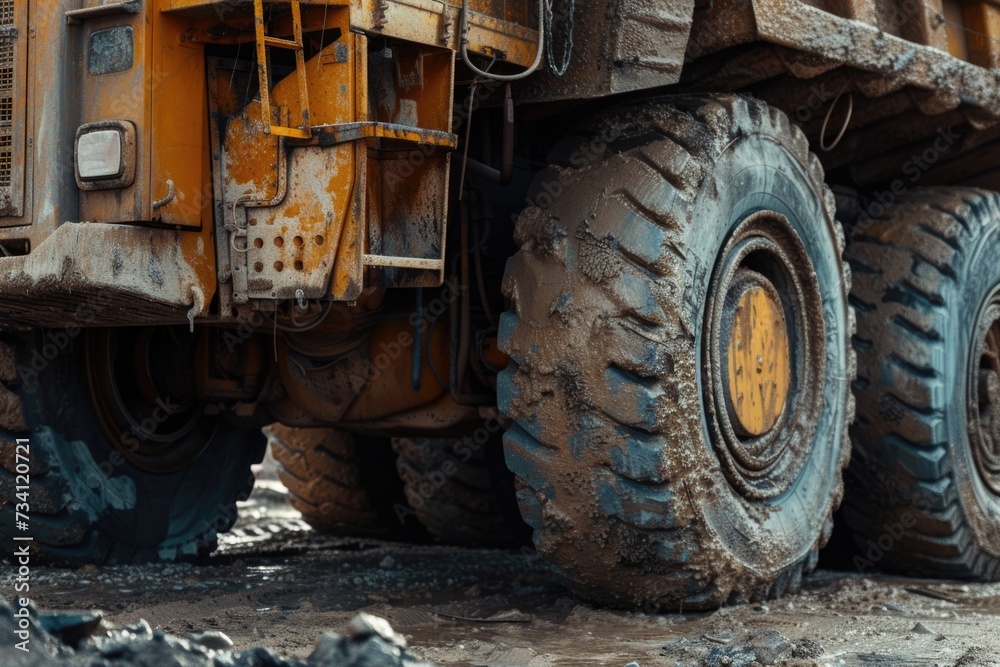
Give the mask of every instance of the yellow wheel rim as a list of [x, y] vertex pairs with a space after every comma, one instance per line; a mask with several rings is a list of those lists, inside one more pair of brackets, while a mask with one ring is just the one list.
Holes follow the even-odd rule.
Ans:
[[773, 290], [749, 284], [739, 298], [733, 316], [727, 351], [729, 401], [728, 406], [733, 426], [744, 435], [754, 437], [763, 436], [776, 425], [784, 410], [790, 388], [791, 364], [788, 335], [781, 303]]

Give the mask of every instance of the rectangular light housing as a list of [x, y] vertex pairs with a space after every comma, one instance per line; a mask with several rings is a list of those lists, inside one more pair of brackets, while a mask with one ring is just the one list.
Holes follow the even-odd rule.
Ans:
[[122, 135], [119, 131], [112, 129], [94, 131], [81, 135], [78, 140], [77, 151], [78, 172], [81, 180], [97, 180], [114, 179], [122, 176]]
[[75, 174], [78, 187], [84, 191], [128, 188], [134, 183], [136, 164], [136, 132], [134, 124], [129, 121], [102, 121], [86, 124], [78, 128], [75, 147]]

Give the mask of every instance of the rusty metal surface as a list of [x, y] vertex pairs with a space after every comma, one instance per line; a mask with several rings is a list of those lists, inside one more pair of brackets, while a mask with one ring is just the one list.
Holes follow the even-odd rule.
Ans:
[[[352, 27], [376, 35], [396, 38], [401, 40], [455, 51], [459, 50], [461, 36], [459, 28], [461, 2], [443, 2], [436, 0], [359, 0], [355, 6], [357, 10], [352, 16]], [[485, 11], [489, 9], [472, 3], [468, 21], [468, 42], [470, 51], [491, 56], [495, 54], [499, 60], [525, 67], [534, 62], [537, 51], [537, 27], [504, 20]]]
[[[474, 421], [478, 416], [477, 408], [457, 405], [449, 396], [449, 388], [438, 379], [438, 374], [449, 367], [449, 338], [446, 323], [431, 327], [429, 321], [403, 316], [382, 317], [371, 329], [371, 304], [366, 302], [352, 308], [354, 316], [341, 305], [316, 329], [300, 334], [286, 334], [280, 341], [279, 368], [283, 386], [295, 403], [322, 423], [337, 424], [383, 433], [431, 432]], [[414, 387], [414, 349], [418, 328], [422, 335], [423, 352], [419, 357], [421, 383]]]
[[742, 268], [734, 277], [727, 306], [731, 311], [724, 314], [724, 320], [732, 318], [727, 331], [723, 331], [726, 362], [719, 365], [723, 381], [728, 387], [725, 404], [730, 421], [740, 437], [761, 437], [776, 426], [789, 401], [792, 373], [792, 358], [788, 329], [783, 312], [781, 297], [771, 281], [752, 270]]
[[162, 224], [196, 227], [210, 227], [212, 216], [208, 130], [208, 112], [204, 46], [185, 42], [177, 38], [187, 29], [189, 22], [154, 10], [152, 43], [153, 57], [151, 126], [146, 130], [150, 136], [149, 154], [150, 170], [149, 198], [151, 219]]
[[380, 139], [397, 140], [419, 146], [436, 146], [455, 149], [459, 140], [455, 134], [445, 131], [420, 128], [392, 123], [370, 122], [356, 122], [336, 125], [313, 127], [314, 138], [310, 143], [318, 145], [329, 145], [365, 139]]
[[[177, 26], [153, 11], [148, 23], [142, 14], [123, 13], [105, 17], [82, 15], [83, 20], [68, 24], [66, 12], [82, 8], [75, 2], [31, 3], [17, 3], [17, 30], [25, 45], [30, 38], [32, 47], [13, 73], [19, 97], [14, 107], [15, 159], [22, 162], [13, 179], [23, 181], [24, 203], [21, 217], [0, 218], [0, 242], [5, 256], [0, 259], [0, 288], [12, 323], [57, 325], [61, 309], [64, 322], [78, 320], [73, 314], [88, 295], [101, 294], [110, 304], [99, 317], [134, 325], [138, 318], [174, 321], [191, 307], [193, 287], [210, 301], [215, 291], [215, 263], [210, 226], [201, 226], [203, 216], [212, 214], [208, 183], [207, 114], [199, 86], [201, 49], [179, 48], [166, 35]], [[81, 193], [74, 176], [74, 139], [79, 125], [121, 119], [136, 124], [136, 178], [131, 188]], [[101, 75], [89, 74], [86, 55], [93, 33], [123, 24], [132, 28], [135, 42], [133, 66], [125, 71]], [[166, 229], [116, 228], [102, 223], [143, 221], [193, 228], [187, 235]], [[196, 113], [165, 115], [178, 104], [170, 96], [182, 96]], [[118, 304], [132, 304], [132, 316], [118, 314]], [[145, 3], [145, 10], [152, 11], [156, 3]], [[81, 220], [99, 224], [74, 224]]]
[[[6, 216], [0, 222], [3, 251], [4, 285], [22, 285], [21, 293], [53, 299], [60, 288], [100, 289], [147, 300], [144, 318], [161, 306], [164, 321], [176, 320], [176, 307], [197, 305], [195, 316], [205, 317], [219, 285], [219, 315], [230, 317], [239, 301], [358, 296], [365, 280], [363, 256], [443, 257], [449, 149], [458, 141], [450, 132], [454, 68], [453, 54], [445, 48], [398, 44], [388, 71], [375, 72], [375, 86], [369, 91], [367, 38], [352, 31], [352, 8], [345, 3], [315, 2], [303, 6], [302, 29], [340, 35], [314, 58], [312, 68], [296, 67], [298, 82], [307, 81], [310, 121], [319, 128], [313, 145], [289, 145], [253, 124], [253, 108], [228, 110], [237, 120], [219, 125], [220, 72], [217, 60], [204, 61], [205, 45], [253, 42], [253, 3], [170, 0], [112, 3], [66, 1], [45, 6], [22, 3], [3, 37], [15, 51], [32, 59], [13, 68], [12, 99], [26, 111], [10, 115], [11, 163], [24, 151], [24, 165], [10, 171], [10, 195], [18, 193], [17, 178], [26, 185], [23, 217]], [[135, 126], [135, 151], [124, 156], [132, 178], [91, 184], [82, 193], [64, 167], [75, 163], [72, 138], [80, 125], [120, 120]], [[535, 31], [504, 22], [504, 9], [473, 3], [473, 8], [498, 15], [477, 17], [475, 30], [492, 31], [494, 48], [515, 53], [497, 39], [509, 32], [526, 44], [535, 42]], [[283, 73], [272, 78], [277, 124], [305, 110], [305, 89]], [[87, 234], [66, 224], [81, 220], [97, 223], [150, 224], [192, 230], [188, 233], [152, 234], [156, 241], [143, 243], [136, 229]], [[88, 63], [92, 36], [111, 29], [120, 31], [116, 43], [126, 49], [119, 64]], [[398, 184], [380, 188], [405, 165], [398, 152], [409, 147], [419, 151], [419, 176], [403, 178], [412, 191], [399, 192]], [[296, 28], [282, 7], [268, 26], [277, 39]], [[377, 223], [384, 248], [367, 249], [369, 216]], [[14, 319], [28, 323], [52, 320], [15, 307]], [[131, 270], [151, 266], [169, 255], [163, 272]], [[439, 284], [438, 259], [425, 284]], [[83, 57], [83, 71], [71, 66], [73, 52]], [[26, 50], [28, 25], [36, 48]], [[110, 271], [101, 262], [108, 256], [115, 259]], [[49, 280], [73, 272], [72, 280]], [[370, 194], [380, 195], [374, 206], [367, 200]]]
[[974, 341], [979, 344], [978, 355], [973, 357], [968, 380], [969, 387], [968, 396], [969, 432], [971, 448], [980, 477], [993, 494], [1000, 495], [1000, 292], [996, 292], [980, 317], [974, 332]]
[[[5, 187], [4, 127], [9, 127], [11, 164], [9, 188], [13, 215], [0, 218], [0, 244], [9, 255], [31, 253], [31, 261], [0, 257], [22, 281], [59, 274], [62, 261], [82, 253], [104, 256], [87, 235], [72, 249], [48, 237], [68, 221], [157, 225], [187, 229], [169, 250], [146, 245], [120, 246], [138, 266], [174, 252], [183, 268], [162, 277], [172, 288], [136, 277], [119, 291], [148, 297], [150, 303], [181, 304], [196, 286], [210, 305], [218, 287], [220, 317], [231, 317], [238, 304], [324, 297], [351, 300], [367, 285], [402, 287], [439, 284], [445, 248], [450, 150], [458, 143], [451, 129], [459, 1], [404, 0], [303, 3], [300, 31], [287, 3], [271, 3], [266, 35], [276, 40], [314, 39], [309, 63], [298, 50], [298, 68], [268, 70], [275, 115], [264, 120], [264, 104], [223, 98], [248, 79], [239, 67], [255, 66], [251, 49], [229, 70], [204, 57], [206, 44], [239, 46], [254, 44], [253, 2], [181, 0], [111, 3], [65, 1], [42, 5], [11, 4], [18, 33], [3, 29], [0, 46], [27, 61], [14, 67], [12, 101], [25, 107], [7, 126], [0, 111], [0, 189]], [[684, 55], [710, 57], [714, 49], [766, 41], [769, 57], [715, 70], [707, 80], [720, 89], [761, 84], [761, 77], [775, 76], [774, 93], [791, 77], [807, 81], [849, 66], [859, 91], [872, 97], [907, 91], [914, 108], [926, 115], [978, 108], [977, 128], [989, 125], [1000, 111], [1000, 79], [975, 63], [996, 62], [992, 41], [967, 34], [964, 48], [949, 42], [949, 27], [934, 23], [936, 3], [896, 26], [887, 11], [859, 1], [806, 4], [798, 0], [717, 0], [707, 14], [692, 1], [620, 0], [609, 7], [587, 0], [578, 5], [577, 48], [568, 74], [560, 79], [543, 72], [514, 87], [520, 101], [578, 99], [673, 84], [683, 68], [699, 73], [700, 61], [684, 65]], [[65, 168], [72, 163], [73, 132], [82, 124], [119, 119], [136, 123], [136, 179], [128, 187], [80, 192]], [[538, 34], [527, 4], [472, 1], [469, 48], [521, 66], [534, 58]], [[135, 62], [131, 69], [88, 75], [88, 45], [95, 32], [123, 26], [133, 28]], [[996, 29], [996, 3], [978, 3], [960, 19], [988, 38]], [[310, 141], [275, 138], [272, 127], [296, 128], [307, 111]], [[865, 138], [852, 131], [828, 162], [834, 163]], [[859, 104], [859, 118], [873, 119], [873, 105]], [[85, 72], [78, 71], [66, 52], [82, 55]], [[959, 61], [940, 48], [965, 53], [972, 63]], [[106, 275], [87, 278], [117, 289]], [[724, 30], [709, 35], [714, 19]], [[26, 49], [29, 22], [33, 49]], [[697, 33], [688, 45], [692, 19]]]
[[798, 0], [752, 0], [759, 39], [813, 55], [819, 60], [814, 64], [822, 70], [825, 59], [831, 67], [841, 64], [881, 75], [903, 84], [926, 90], [930, 93], [920, 103], [921, 111], [930, 115], [939, 114], [956, 108], [963, 103], [978, 107], [995, 118], [1000, 114], [1000, 81], [994, 71], [956, 59], [936, 45], [929, 36], [930, 45], [919, 44], [885, 32], [877, 26], [858, 21], [851, 21], [818, 9]]
[[350, 224], [349, 211], [354, 184], [353, 171], [355, 145], [348, 144], [332, 149], [296, 149], [289, 157], [289, 184], [287, 196], [278, 206], [249, 209], [247, 213], [246, 259], [248, 267], [248, 297], [252, 299], [294, 299], [300, 290], [304, 298], [319, 298], [327, 294], [329, 280], [333, 267], [334, 255], [346, 226]]
[[[217, 63], [213, 67], [212, 106], [232, 116], [218, 133], [222, 192], [218, 211], [225, 219], [218, 233], [229, 236], [228, 246], [219, 248], [228, 258], [233, 304], [259, 299], [312, 299], [329, 294], [346, 301], [357, 297], [363, 287], [365, 229], [387, 230], [379, 235], [400, 241], [385, 247], [403, 256], [438, 258], [428, 285], [440, 284], [446, 211], [447, 157], [437, 151], [455, 146], [457, 137], [450, 133], [453, 59], [447, 52], [400, 44], [369, 54], [366, 39], [351, 32], [347, 9], [327, 11], [324, 29], [339, 36], [306, 63], [304, 70], [309, 91], [310, 140], [276, 137], [275, 127], [290, 121], [262, 121], [263, 101], [252, 101], [241, 109], [227, 96], [237, 72]], [[295, 117], [303, 111], [296, 73], [275, 84], [268, 97], [283, 118]], [[368, 255], [393, 254], [372, 243], [370, 232]], [[413, 147], [402, 159], [385, 151]], [[395, 177], [390, 188], [380, 192], [381, 182]], [[387, 170], [405, 169], [403, 177]]]
[[[302, 5], [305, 13], [309, 5], [321, 7], [351, 6], [351, 28], [356, 31], [454, 51], [460, 47], [459, 20], [461, 2], [443, 2], [436, 0], [358, 0], [351, 2], [340, 0], [312, 0]], [[490, 3], [472, 2], [469, 20], [469, 47], [472, 52], [498, 56], [499, 60], [522, 66], [530, 64], [535, 58], [538, 37], [536, 25], [528, 25], [523, 11], [529, 3], [513, 3], [506, 7]], [[253, 0], [170, 0], [165, 11], [185, 16], [231, 20], [252, 11]]]
[[200, 237], [173, 230], [91, 223], [62, 225], [29, 255], [0, 258], [0, 297], [7, 324], [18, 323], [60, 327], [111, 325], [132, 325], [148, 319], [163, 322], [186, 321], [186, 312], [195, 304], [191, 288], [205, 285], [199, 264], [210, 265], [213, 260], [211, 246], [197, 243], [192, 248], [187, 239], [201, 241]]
[[[19, 217], [0, 217], [0, 225], [13, 228], [0, 230], [0, 241], [22, 240], [33, 248], [63, 220], [78, 220], [79, 195], [72, 173], [72, 156], [67, 154], [67, 147], [72, 147], [76, 124], [61, 122], [64, 117], [72, 118], [77, 112], [70, 104], [79, 102], [77, 80], [64, 57], [63, 34], [67, 29], [62, 11], [79, 6], [68, 0], [43, 5], [31, 4], [33, 33], [29, 31], [28, 3], [18, 3], [15, 18], [19, 35], [30, 37], [33, 43], [31, 51], [24, 49], [23, 58], [14, 71], [16, 89], [22, 94], [25, 102], [14, 107], [15, 114], [20, 109], [21, 119], [15, 119], [15, 165], [20, 161], [22, 172], [14, 176], [22, 181], [24, 198]], [[50, 167], [35, 169], [36, 164]]]
[[[255, 101], [229, 119], [221, 148], [221, 167], [223, 171], [222, 211], [226, 226], [219, 232], [228, 238], [235, 302], [243, 303], [252, 298], [272, 299], [319, 298], [328, 293], [331, 272], [344, 228], [348, 224], [357, 176], [354, 166], [357, 146], [351, 142], [326, 147], [285, 145], [286, 140], [275, 136], [261, 120], [261, 102]], [[356, 89], [352, 61], [325, 58], [326, 54], [336, 54], [346, 41], [348, 51], [353, 50], [353, 35], [343, 30], [340, 39], [309, 61], [323, 66], [306, 68], [315, 87], [350, 90]], [[356, 107], [350, 95], [336, 106], [330, 99], [332, 93], [326, 92], [313, 102], [317, 117], [329, 123], [354, 121]], [[287, 108], [288, 100], [298, 95], [298, 82], [293, 75], [276, 84], [271, 94], [277, 108]], [[225, 82], [226, 72], [216, 67], [213, 105], [220, 105], [220, 81]]]
[[965, 9], [966, 23], [969, 29], [968, 38], [968, 44], [970, 59], [974, 62], [985, 67], [1000, 67], [1000, 19], [1000, 6], [991, 2], [980, 1], [968, 4]]
[[[152, 217], [150, 190], [150, 161], [152, 120], [150, 114], [152, 108], [153, 70], [148, 54], [152, 51], [153, 31], [144, 14], [104, 15], [94, 16], [83, 22], [66, 25], [66, 32], [79, 41], [80, 54], [85, 67], [76, 75], [83, 78], [80, 84], [81, 94], [78, 108], [68, 107], [66, 111], [77, 115], [78, 124], [96, 123], [113, 119], [129, 120], [137, 126], [135, 178], [129, 186], [122, 188], [113, 187], [80, 193], [80, 219], [95, 222], [125, 222], [148, 220]], [[92, 66], [87, 55], [89, 44], [96, 34], [123, 27], [131, 28], [133, 34], [134, 64], [125, 70], [102, 76], [91, 76], [88, 71]], [[42, 69], [33, 73], [37, 77], [35, 85], [47, 85]]]
[[[368, 171], [367, 255], [444, 260], [446, 249], [450, 160], [450, 153], [445, 146], [425, 143], [421, 145], [385, 139], [376, 143], [368, 152]], [[410, 125], [431, 130], [441, 138], [451, 132], [455, 59], [450, 52], [407, 44], [398, 44], [389, 49], [370, 50], [367, 70], [370, 84], [369, 119], [381, 123]], [[368, 270], [367, 279], [371, 284], [386, 287], [436, 287], [444, 280], [443, 264], [418, 270], [386, 268]]]
[[680, 79], [696, 0], [664, 2], [657, 0], [615, 0], [611, 2], [592, 0], [579, 0], [575, 3], [576, 29], [572, 59], [565, 76], [559, 77], [547, 71], [537, 73], [515, 89], [515, 98], [521, 103], [594, 98], [673, 84]]
[[[946, 146], [940, 160], [920, 178], [922, 184], [965, 184], [997, 188], [1000, 180], [987, 144], [996, 138], [996, 127], [1000, 112], [1000, 79], [996, 70], [979, 66], [993, 63], [970, 47], [968, 63], [949, 54], [948, 31], [963, 30], [971, 46], [977, 37], [998, 44], [996, 31], [976, 33], [980, 28], [992, 30], [970, 10], [964, 23], [946, 18], [937, 4], [895, 2], [876, 5], [861, 1], [804, 3], [794, 0], [715, 0], [708, 9], [697, 10], [683, 79], [679, 87], [683, 90], [739, 89], [771, 103], [794, 117], [815, 145], [820, 145], [826, 113], [838, 102], [827, 138], [833, 138], [846, 121], [844, 140], [819, 156], [829, 172], [847, 167], [849, 184], [863, 188], [890, 181], [930, 145]], [[845, 109], [853, 105], [851, 117], [845, 121]]]
[[[216, 18], [220, 20], [233, 18], [235, 16], [252, 16], [254, 0], [165, 0], [163, 11], [198, 17]], [[308, 5], [329, 6], [343, 6], [350, 3], [345, 0], [308, 0]]]
[[81, 22], [89, 19], [124, 14], [136, 14], [140, 12], [142, 7], [142, 0], [123, 0], [116, 2], [109, 2], [66, 11], [65, 16], [68, 23], [72, 23]]
[[443, 269], [444, 259], [426, 259], [407, 257], [401, 257], [370, 255], [363, 255], [364, 264], [367, 266], [380, 267], [387, 267], [409, 269], [417, 269], [435, 271], [440, 271]]
[[[211, 198], [205, 195], [208, 180], [207, 111], [203, 44], [179, 41], [178, 36], [188, 28], [189, 20], [161, 13], [154, 5], [141, 12], [90, 12], [94, 8], [106, 10], [106, 4], [83, 8], [89, 13], [74, 15], [75, 23], [66, 27], [69, 36], [78, 39], [85, 63], [84, 71], [75, 73], [81, 80], [81, 98], [78, 109], [80, 124], [120, 119], [130, 121], [138, 127], [138, 144], [135, 182], [126, 188], [108, 188], [81, 194], [81, 219], [99, 222], [154, 221], [171, 225], [199, 227], [211, 216]], [[88, 75], [90, 43], [99, 33], [128, 26], [134, 37], [134, 63], [126, 69], [102, 76]], [[121, 6], [135, 8], [133, 3]]]
[[[267, 34], [267, 24], [263, 0], [254, 0], [254, 17], [258, 78], [259, 76], [258, 94], [260, 98], [260, 110], [262, 122], [265, 126], [265, 133], [272, 133], [281, 136], [308, 139], [311, 135], [311, 124], [308, 99], [308, 87], [302, 31], [301, 6], [299, 0], [289, 0], [290, 13], [293, 37], [289, 39], [277, 38]], [[279, 48], [294, 52], [295, 62], [295, 78], [298, 85], [296, 100], [296, 111], [287, 115], [292, 126], [275, 125], [270, 99], [269, 48]]]

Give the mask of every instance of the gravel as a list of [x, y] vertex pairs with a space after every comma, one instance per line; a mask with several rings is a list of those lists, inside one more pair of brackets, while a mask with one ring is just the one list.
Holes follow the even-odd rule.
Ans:
[[286, 658], [265, 647], [254, 647], [237, 651], [232, 651], [233, 642], [221, 630], [196, 633], [187, 638], [170, 635], [160, 628], [154, 629], [144, 620], [118, 628], [109, 626], [97, 612], [40, 612], [29, 602], [26, 606], [12, 605], [0, 597], [0, 636], [17, 639], [4, 652], [4, 665], [11, 667], [339, 667], [433, 667], [406, 651], [406, 639], [394, 631], [387, 620], [365, 613], [358, 614], [351, 623], [348, 635], [326, 633], [320, 637], [313, 652], [304, 660]]

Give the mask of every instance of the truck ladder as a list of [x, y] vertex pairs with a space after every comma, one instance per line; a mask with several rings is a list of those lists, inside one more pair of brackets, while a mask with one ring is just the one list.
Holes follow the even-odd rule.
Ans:
[[[254, 0], [254, 15], [262, 118], [266, 133], [290, 138], [307, 139], [312, 137], [309, 109], [300, 2], [299, 0], [288, 0], [291, 10], [293, 29], [293, 40], [287, 40], [266, 35], [264, 11], [264, 0]], [[296, 72], [302, 116], [300, 127], [289, 127], [273, 124], [273, 120], [269, 89], [268, 51], [271, 47], [295, 51]]]

